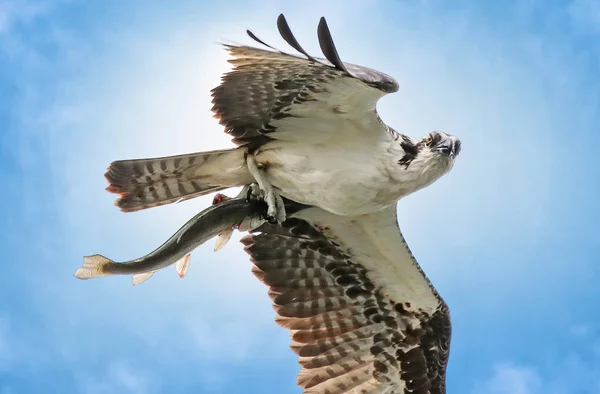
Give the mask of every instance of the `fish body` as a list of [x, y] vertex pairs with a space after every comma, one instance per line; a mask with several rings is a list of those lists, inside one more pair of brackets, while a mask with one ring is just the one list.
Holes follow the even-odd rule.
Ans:
[[[214, 250], [215, 252], [223, 248], [227, 244], [231, 237], [233, 233], [234, 228], [231, 228], [222, 232], [217, 235]], [[213, 205], [219, 204], [230, 199], [231, 198], [221, 193], [217, 193], [213, 199]]]
[[[183, 279], [187, 273], [190, 263], [190, 254], [188, 253], [181, 259], [176, 262], [175, 265], [176, 270], [179, 276]], [[224, 247], [230, 239], [235, 228], [233, 227], [218, 234], [214, 251], [217, 251]], [[150, 271], [144, 273], [133, 275], [133, 286], [138, 285], [146, 281], [152, 277], [156, 271]], [[231, 198], [221, 193], [217, 193], [214, 198], [212, 204], [216, 205], [231, 199]], [[186, 229], [189, 227], [183, 226], [182, 229]]]
[[156, 271], [184, 259], [181, 268], [177, 270], [180, 276], [185, 275], [189, 261], [185, 264], [185, 256], [193, 250], [208, 240], [222, 233], [226, 233], [234, 228], [238, 228], [243, 223], [255, 228], [263, 222], [263, 216], [266, 209], [263, 201], [250, 199], [244, 189], [237, 198], [225, 199], [209, 207], [193, 217], [165, 242], [160, 247], [143, 257], [125, 262], [116, 262], [102, 255], [98, 254], [84, 257], [84, 264], [75, 272], [74, 276], [80, 279], [89, 279], [103, 276], [116, 275], [132, 275], [145, 274], [138, 278], [138, 283], [145, 281]]
[[[175, 263], [177, 272], [180, 278], [184, 278], [189, 268], [190, 258], [190, 253], [189, 253]], [[151, 271], [139, 274], [133, 275], [133, 286], [138, 285], [146, 281], [152, 277], [156, 271], [156, 270]]]

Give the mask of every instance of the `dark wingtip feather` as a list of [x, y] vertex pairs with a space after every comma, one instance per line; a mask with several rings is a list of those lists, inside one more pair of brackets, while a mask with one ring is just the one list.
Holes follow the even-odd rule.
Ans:
[[317, 32], [320, 46], [323, 53], [327, 59], [329, 61], [338, 69], [347, 73], [349, 73], [339, 56], [335, 46], [329, 29], [326, 21], [324, 17], [321, 17], [318, 27]]
[[250, 38], [263, 45], [276, 51], [278, 51], [278, 50], [270, 45], [269, 45], [255, 35], [252, 31], [248, 30], [246, 30], [246, 32]]
[[316, 60], [306, 52], [301, 46], [293, 34], [283, 14], [280, 14], [277, 20], [277, 26], [280, 34], [288, 44], [294, 48], [297, 51], [301, 53], [307, 57], [311, 62]]

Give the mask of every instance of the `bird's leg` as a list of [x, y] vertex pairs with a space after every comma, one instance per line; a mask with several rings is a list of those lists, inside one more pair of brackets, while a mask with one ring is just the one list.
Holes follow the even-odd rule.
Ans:
[[260, 188], [256, 183], [253, 183], [249, 185], [246, 185], [242, 191], [242, 193], [245, 189], [246, 193], [246, 197], [247, 201], [251, 201], [260, 199], [262, 197], [261, 194], [262, 194]]
[[285, 206], [283, 200], [279, 194], [275, 192], [272, 185], [267, 180], [264, 170], [258, 167], [255, 157], [251, 154], [248, 154], [246, 159], [249, 171], [254, 178], [263, 194], [264, 199], [267, 205], [267, 220], [271, 223], [283, 223], [286, 218]]
[[277, 193], [275, 193], [277, 213], [277, 219], [280, 224], [284, 222], [286, 220], [286, 216], [285, 203], [282, 197]]
[[[216, 252], [223, 248], [229, 241], [235, 229], [242, 232], [254, 230], [264, 223], [266, 215], [261, 212], [266, 212], [266, 208], [262, 204], [263, 202], [260, 189], [257, 184], [251, 184], [243, 187], [239, 194], [234, 198], [241, 198], [245, 197], [247, 202], [251, 204], [260, 204], [255, 206], [255, 208], [260, 210], [261, 214], [260, 217], [252, 216], [243, 220], [242, 222], [237, 225], [225, 230], [217, 235], [214, 250]], [[212, 205], [218, 205], [232, 198], [218, 192], [213, 199]]]

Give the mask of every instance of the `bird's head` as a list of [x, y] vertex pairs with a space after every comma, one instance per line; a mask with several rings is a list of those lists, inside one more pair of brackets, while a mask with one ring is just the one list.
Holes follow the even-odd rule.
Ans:
[[432, 160], [436, 160], [442, 165], [446, 164], [451, 168], [461, 149], [461, 143], [458, 138], [440, 131], [435, 131], [430, 133], [419, 142], [422, 144], [422, 155]]
[[455, 161], [461, 150], [461, 141], [456, 137], [440, 131], [433, 131], [423, 138], [419, 140], [415, 140], [403, 135], [399, 139], [401, 150], [398, 154], [402, 157], [396, 162], [399, 167], [395, 172], [395, 178], [403, 182], [410, 181], [419, 182], [415, 189], [419, 189], [432, 183], [452, 169]]

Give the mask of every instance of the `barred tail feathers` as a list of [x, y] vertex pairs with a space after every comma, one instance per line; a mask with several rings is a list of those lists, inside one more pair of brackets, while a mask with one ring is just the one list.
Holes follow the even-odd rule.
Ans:
[[115, 161], [110, 166], [105, 175], [109, 185], [106, 189], [110, 192], [120, 195], [115, 204], [125, 212], [131, 212], [176, 202], [204, 195], [231, 187], [239, 186], [253, 182], [245, 162], [245, 148], [213, 151], [158, 158]]

